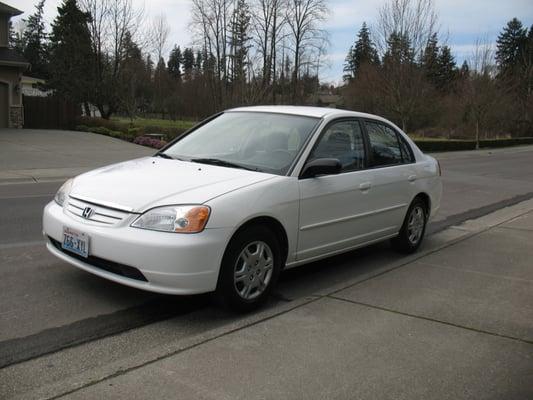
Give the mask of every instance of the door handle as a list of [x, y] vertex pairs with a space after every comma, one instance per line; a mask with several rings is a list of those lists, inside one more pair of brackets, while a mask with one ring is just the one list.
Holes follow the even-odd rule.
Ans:
[[369, 182], [364, 182], [359, 185], [359, 189], [362, 191], [366, 191], [370, 189], [371, 187], [371, 183]]
[[413, 182], [417, 179], [417, 176], [415, 175], [411, 175], [409, 176], [408, 177], [408, 181]]

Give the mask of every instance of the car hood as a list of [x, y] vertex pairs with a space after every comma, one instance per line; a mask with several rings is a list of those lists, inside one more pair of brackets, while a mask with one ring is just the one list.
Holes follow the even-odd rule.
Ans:
[[152, 157], [146, 157], [112, 165], [94, 170], [76, 177], [70, 192], [70, 196], [104, 205], [113, 206], [135, 212], [141, 212], [156, 206], [176, 204], [200, 204], [225, 193], [275, 177], [270, 174], [238, 169]]

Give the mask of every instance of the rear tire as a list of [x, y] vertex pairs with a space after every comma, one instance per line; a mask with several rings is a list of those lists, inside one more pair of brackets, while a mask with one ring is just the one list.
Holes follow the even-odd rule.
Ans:
[[261, 306], [268, 298], [278, 279], [281, 268], [281, 256], [280, 245], [273, 232], [267, 228], [259, 225], [255, 225], [244, 229], [236, 234], [229, 243], [224, 255], [215, 294], [217, 302], [227, 308], [241, 312], [251, 311]]
[[397, 237], [393, 238], [391, 241], [393, 248], [398, 251], [405, 254], [409, 254], [414, 252], [418, 249], [422, 242], [425, 234], [428, 212], [426, 204], [421, 198], [415, 198], [411, 204], [408, 210], [401, 229]]

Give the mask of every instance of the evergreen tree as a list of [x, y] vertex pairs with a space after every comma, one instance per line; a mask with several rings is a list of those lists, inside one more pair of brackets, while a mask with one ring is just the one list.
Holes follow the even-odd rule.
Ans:
[[383, 58], [383, 65], [409, 65], [414, 64], [415, 59], [414, 55], [414, 51], [409, 40], [408, 36], [397, 32], [393, 32], [387, 41], [387, 49], [385, 54]]
[[451, 49], [447, 46], [443, 46], [440, 50], [437, 61], [437, 67], [436, 86], [440, 91], [445, 92], [450, 92], [453, 87], [455, 81], [457, 77], [457, 71], [455, 59], [451, 53]]
[[181, 79], [181, 66], [183, 62], [183, 59], [180, 47], [175, 45], [170, 53], [168, 61], [168, 72], [171, 77], [178, 81], [182, 80]]
[[498, 77], [504, 84], [510, 94], [514, 97], [521, 112], [519, 118], [530, 123], [533, 113], [533, 35], [532, 31], [528, 31], [517, 18], [513, 18], [499, 35], [497, 41], [496, 61], [499, 68]]
[[[138, 111], [147, 108], [147, 100], [149, 97], [149, 91], [151, 83], [151, 79], [147, 74], [147, 68], [144, 62], [141, 51], [137, 44], [132, 39], [131, 34], [127, 31], [125, 35], [123, 49], [124, 54], [121, 63], [120, 74], [118, 88], [118, 93], [121, 107], [128, 115], [132, 121]], [[75, 0], [66, 0], [70, 2]]]
[[90, 15], [82, 11], [78, 6], [76, 0], [65, 0], [58, 8], [58, 14], [52, 25], [52, 31], [50, 37], [50, 77], [48, 84], [60, 94], [74, 101], [81, 102], [88, 101], [90, 88], [93, 83], [91, 66], [89, 60], [93, 60], [90, 35], [87, 24], [90, 20]]
[[516, 71], [516, 67], [519, 66], [522, 60], [527, 41], [527, 30], [517, 18], [514, 18], [510, 21], [509, 21], [503, 31], [498, 37], [497, 42], [496, 60], [500, 70], [500, 75], [505, 75], [514, 74]]
[[146, 58], [146, 63], [145, 61], [146, 66], [146, 70], [147, 74], [150, 78], [150, 79], [153, 77], [154, 73], [154, 62], [153, 62], [150, 54], [148, 54]]
[[231, 37], [230, 41], [230, 45], [232, 49], [231, 61], [232, 67], [230, 72], [232, 81], [241, 83], [245, 82], [246, 76], [247, 61], [250, 37], [248, 33], [251, 19], [250, 10], [246, 0], [237, 0], [230, 26]]
[[346, 58], [344, 67], [345, 79], [351, 79], [355, 78], [359, 69], [362, 64], [379, 65], [379, 57], [375, 46], [370, 37], [370, 32], [365, 21], [363, 24], [358, 34], [358, 37], [355, 43], [350, 49]]
[[192, 48], [185, 48], [183, 54], [183, 66], [184, 72], [188, 80], [189, 79], [190, 80], [192, 75], [192, 71], [194, 67], [195, 63], [195, 60], [194, 53]]
[[47, 63], [48, 58], [47, 49], [47, 36], [45, 31], [44, 16], [43, 17], [45, 0], [40, 0], [37, 4], [35, 13], [29, 16], [27, 20], [24, 20], [26, 25], [20, 45], [22, 48], [22, 53], [31, 66], [30, 75], [39, 78], [48, 78]]
[[438, 86], [439, 74], [439, 53], [438, 38], [436, 33], [433, 33], [428, 42], [423, 52], [422, 57], [421, 64], [425, 71], [426, 76], [431, 83], [435, 86]]
[[165, 117], [167, 101], [168, 98], [171, 94], [171, 87], [169, 79], [169, 74], [163, 58], [161, 56], [154, 72], [154, 99], [153, 104], [155, 111], [161, 113], [163, 118]]
[[14, 50], [21, 55], [25, 54], [24, 53], [25, 45], [23, 37], [21, 33], [15, 31], [13, 25], [12, 21], [9, 21], [8, 32], [8, 47]]
[[202, 73], [203, 69], [203, 64], [204, 54], [202, 51], [198, 50], [196, 56], [194, 67], [196, 74], [199, 75]]
[[466, 78], [469, 76], [470, 72], [470, 68], [468, 63], [465, 59], [459, 71], [460, 75], [462, 78]]

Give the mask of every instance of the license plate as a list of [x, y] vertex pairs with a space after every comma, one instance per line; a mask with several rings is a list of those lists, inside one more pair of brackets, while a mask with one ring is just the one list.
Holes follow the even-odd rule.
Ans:
[[62, 248], [66, 250], [74, 253], [86, 258], [88, 257], [89, 245], [89, 239], [88, 235], [82, 232], [77, 231], [71, 228], [63, 227], [63, 235]]

